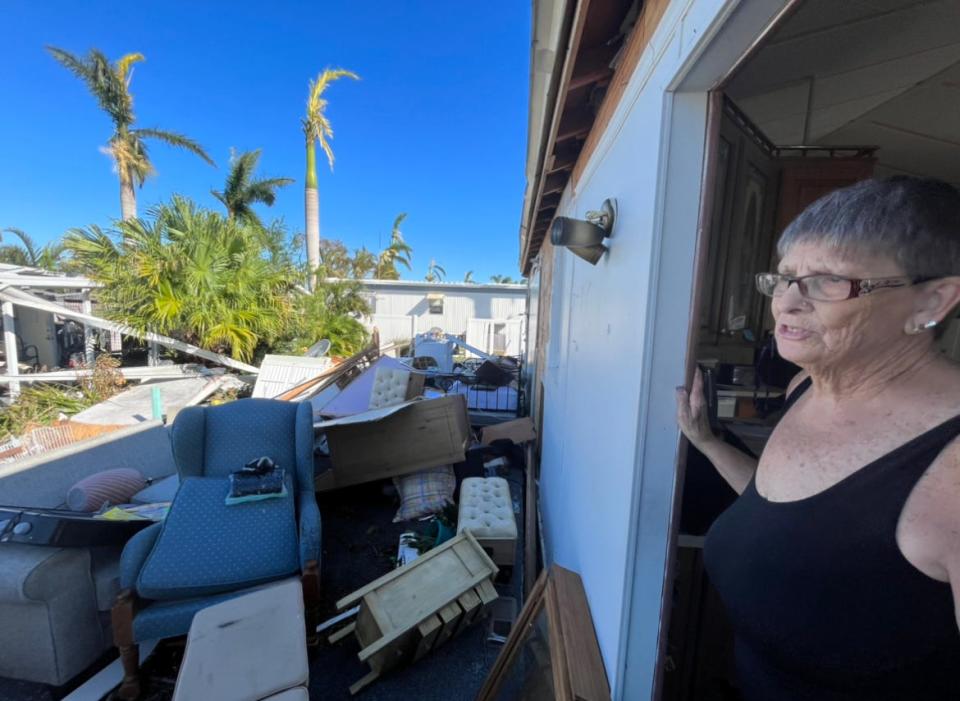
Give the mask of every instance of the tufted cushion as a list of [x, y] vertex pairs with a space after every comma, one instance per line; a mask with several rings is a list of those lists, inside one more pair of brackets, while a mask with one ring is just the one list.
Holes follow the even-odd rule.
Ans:
[[[182, 483], [157, 540], [137, 578], [136, 588], [140, 596], [149, 599], [178, 599], [210, 595], [273, 580], [296, 572], [300, 566], [294, 500], [292, 496], [226, 506], [224, 500], [229, 490], [228, 480], [221, 478], [185, 478]], [[293, 495], [293, 484], [288, 473], [288, 491]]]
[[395, 478], [394, 482], [401, 498], [401, 506], [393, 520], [395, 523], [418, 518], [440, 512], [448, 502], [452, 503], [456, 484], [456, 479], [452, 466], [442, 466]]
[[497, 477], [491, 478], [466, 478], [461, 485], [458, 525], [458, 533], [469, 529], [476, 538], [495, 538], [510, 539], [518, 537], [509, 485], [505, 479]]
[[375, 375], [368, 408], [372, 409], [395, 405], [405, 401], [411, 373], [407, 370], [378, 366]]
[[105, 504], [119, 504], [128, 503], [134, 495], [146, 486], [146, 479], [139, 471], [131, 468], [118, 468], [93, 474], [79, 481], [71, 487], [67, 494], [66, 503], [72, 511], [93, 512], [98, 510]]

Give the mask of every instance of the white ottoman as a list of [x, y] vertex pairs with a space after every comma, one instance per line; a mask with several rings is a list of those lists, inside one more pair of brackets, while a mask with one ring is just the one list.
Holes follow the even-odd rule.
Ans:
[[259, 701], [263, 699], [295, 700], [307, 698], [305, 686], [309, 675], [306, 644], [304, 610], [300, 580], [295, 577], [204, 609], [195, 615], [189, 631], [186, 649], [174, 692], [173, 701]]
[[470, 531], [497, 566], [513, 567], [515, 560], [517, 529], [509, 485], [505, 479], [498, 477], [489, 478], [468, 478], [463, 480], [461, 487], [457, 532]]

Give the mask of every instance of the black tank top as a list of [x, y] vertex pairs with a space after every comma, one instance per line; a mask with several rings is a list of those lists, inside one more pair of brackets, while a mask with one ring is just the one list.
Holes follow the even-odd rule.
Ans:
[[[776, 503], [759, 496], [753, 479], [736, 502], [715, 521], [706, 538], [704, 557], [709, 576], [726, 607], [735, 631], [738, 676], [745, 701], [954, 701], [960, 699], [960, 636], [950, 585], [925, 576], [902, 557], [895, 536], [899, 516], [912, 489], [940, 452], [960, 433], [960, 415], [911, 440], [820, 493], [801, 500]], [[809, 378], [788, 398], [787, 409], [810, 385]]]

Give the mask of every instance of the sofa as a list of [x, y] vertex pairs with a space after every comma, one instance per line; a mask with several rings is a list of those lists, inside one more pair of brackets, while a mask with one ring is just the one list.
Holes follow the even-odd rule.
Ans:
[[[119, 547], [61, 548], [9, 543], [0, 544], [0, 676], [60, 686], [95, 662], [113, 643], [110, 624], [110, 610], [119, 590]], [[64, 509], [67, 492], [78, 481], [94, 473], [120, 467], [137, 468], [145, 477], [156, 480], [176, 473], [167, 427], [157, 422], [146, 422], [26, 460], [0, 465], [0, 505]]]

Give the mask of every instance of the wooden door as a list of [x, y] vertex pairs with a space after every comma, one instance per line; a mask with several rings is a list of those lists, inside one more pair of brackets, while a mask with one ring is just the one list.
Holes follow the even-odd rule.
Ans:
[[708, 254], [708, 283], [703, 289], [707, 296], [702, 305], [700, 343], [707, 346], [750, 346], [759, 333], [762, 317], [762, 302], [754, 286], [754, 275], [766, 268], [772, 246], [779, 166], [770, 146], [753, 130], [726, 110], [721, 123], [716, 153], [717, 165], [711, 227], [713, 233]]
[[875, 158], [788, 158], [780, 158], [781, 170], [781, 185], [777, 213], [776, 233], [777, 238], [790, 222], [811, 203], [828, 193], [872, 176], [875, 163]]

